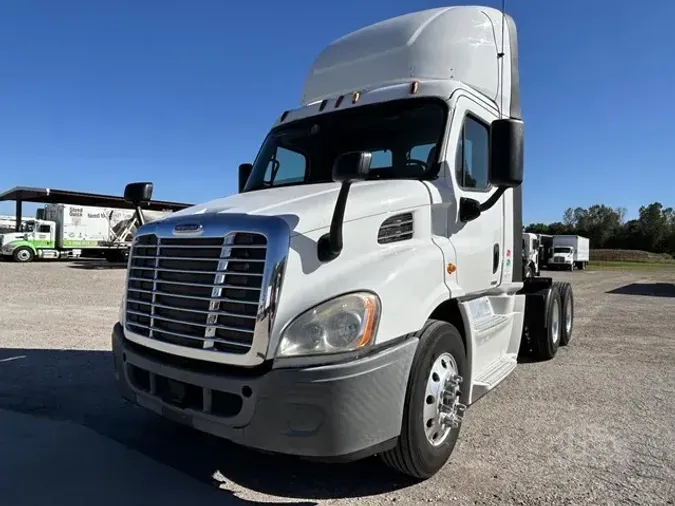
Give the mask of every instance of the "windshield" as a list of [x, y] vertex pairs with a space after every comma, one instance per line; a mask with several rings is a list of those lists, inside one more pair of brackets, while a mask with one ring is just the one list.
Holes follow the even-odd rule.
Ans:
[[31, 221], [27, 221], [29, 222], [24, 222], [20, 224], [19, 232], [25, 232], [23, 233], [29, 232], [33, 232], [35, 227], [35, 222]]
[[370, 151], [372, 155], [370, 179], [433, 178], [439, 170], [436, 164], [436, 149], [443, 137], [448, 107], [443, 101], [436, 99], [415, 99], [370, 105], [330, 113], [296, 121], [274, 129], [264, 142], [247, 183], [245, 191], [280, 186], [332, 182], [333, 161], [340, 155], [352, 151]]
[[572, 248], [570, 247], [558, 247], [554, 248], [554, 253], [558, 253], [567, 254], [572, 252]]

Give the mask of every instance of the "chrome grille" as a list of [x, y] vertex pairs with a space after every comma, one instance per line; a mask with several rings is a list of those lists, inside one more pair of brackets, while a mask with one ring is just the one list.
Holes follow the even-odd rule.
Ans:
[[258, 233], [233, 232], [222, 237], [166, 238], [152, 234], [142, 235], [135, 238], [131, 253], [127, 291], [126, 324], [129, 330], [146, 337], [181, 346], [239, 354], [245, 354], [251, 349], [260, 302], [267, 251], [267, 237]]

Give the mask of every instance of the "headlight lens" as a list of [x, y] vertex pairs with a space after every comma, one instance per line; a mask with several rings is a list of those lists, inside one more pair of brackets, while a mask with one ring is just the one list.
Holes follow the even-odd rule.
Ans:
[[360, 292], [341, 296], [326, 302], [302, 314], [287, 327], [282, 336], [276, 354], [279, 358], [353, 351], [363, 348], [371, 342], [380, 316], [380, 303], [378, 297], [372, 293]]

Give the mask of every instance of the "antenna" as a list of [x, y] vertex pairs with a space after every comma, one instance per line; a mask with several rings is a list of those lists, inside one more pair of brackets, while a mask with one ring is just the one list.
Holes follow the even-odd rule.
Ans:
[[500, 75], [500, 80], [499, 84], [500, 90], [500, 107], [499, 105], [500, 119], [503, 114], [504, 107], [503, 104], [503, 91], [504, 69], [504, 64], [503, 60], [505, 53], [504, 54], [505, 22], [505, 0], [502, 0], [501, 3], [502, 20], [501, 27], [501, 49], [498, 55], [498, 59], [501, 60]]

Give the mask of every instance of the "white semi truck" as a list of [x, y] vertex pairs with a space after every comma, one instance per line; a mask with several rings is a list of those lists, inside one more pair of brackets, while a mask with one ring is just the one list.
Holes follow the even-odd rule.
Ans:
[[575, 267], [581, 270], [586, 269], [590, 256], [590, 250], [589, 239], [581, 236], [573, 235], [555, 235], [552, 240], [553, 254], [548, 260], [548, 267], [554, 269], [563, 269], [573, 271]]
[[[137, 226], [135, 210], [60, 204], [48, 204], [43, 208], [39, 209], [37, 214], [40, 218], [30, 219], [23, 221], [18, 232], [0, 234], [0, 254], [4, 257], [19, 262], [29, 262], [36, 258], [45, 259], [73, 258], [95, 254], [99, 254], [111, 260], [122, 260], [126, 256], [131, 245], [132, 235]], [[143, 211], [147, 219], [163, 216], [165, 213]]]
[[[520, 351], [548, 360], [571, 339], [574, 322], [571, 285], [540, 277], [522, 280], [522, 231], [523, 125], [520, 108], [516, 28], [512, 18], [493, 8], [461, 6], [415, 12], [369, 26], [336, 40], [319, 54], [307, 76], [301, 106], [282, 113], [266, 137], [253, 164], [241, 164], [239, 194], [197, 205], [141, 227], [133, 240], [119, 320], [112, 331], [115, 375], [124, 397], [167, 418], [256, 449], [322, 460], [349, 460], [377, 454], [392, 468], [423, 480], [445, 465], [457, 441], [465, 410], [514, 372]], [[130, 183], [124, 196], [139, 207], [152, 196], [147, 183]]]
[[523, 246], [522, 250], [523, 260], [524, 277], [528, 278], [534, 276], [540, 276], [540, 243], [539, 234], [531, 233], [523, 233]]

